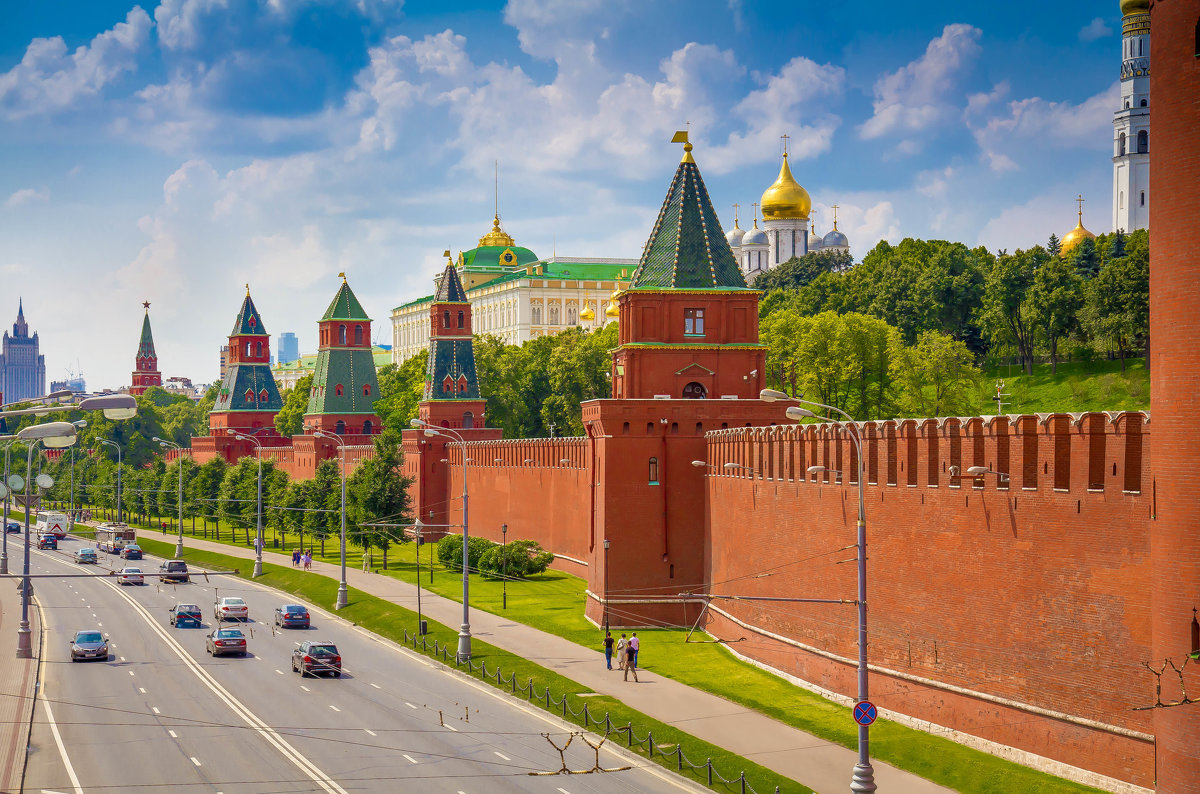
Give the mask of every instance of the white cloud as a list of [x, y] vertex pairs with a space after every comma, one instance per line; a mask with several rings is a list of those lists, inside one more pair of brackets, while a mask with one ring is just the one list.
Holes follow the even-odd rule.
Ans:
[[136, 70], [138, 53], [147, 42], [151, 25], [150, 17], [140, 7], [136, 6], [128, 12], [125, 21], [98, 35], [87, 45], [79, 47], [70, 54], [62, 37], [36, 38], [28, 46], [20, 63], [0, 76], [0, 108], [11, 120], [37, 114], [56, 112], [72, 106], [81, 97], [96, 95], [124, 73]]
[[978, 41], [982, 31], [965, 23], [945, 26], [941, 36], [931, 41], [923, 55], [896, 71], [881, 77], [874, 85], [873, 116], [860, 126], [859, 133], [863, 139], [875, 139], [887, 136], [901, 136], [925, 130], [956, 116], [957, 98], [952, 93], [980, 52]]
[[1111, 35], [1113, 31], [1107, 24], [1102, 17], [1096, 17], [1087, 25], [1080, 29], [1078, 35], [1079, 41], [1089, 42], [1097, 40]]
[[15, 191], [5, 202], [4, 207], [10, 209], [37, 202], [45, 202], [49, 200], [50, 193], [48, 189], [43, 187], [35, 189], [31, 188], [26, 188]]

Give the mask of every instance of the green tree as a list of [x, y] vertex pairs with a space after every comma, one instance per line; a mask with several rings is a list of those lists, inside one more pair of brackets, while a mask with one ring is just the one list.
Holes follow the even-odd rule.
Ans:
[[365, 548], [373, 546], [383, 551], [385, 569], [387, 552], [391, 539], [408, 540], [404, 532], [393, 532], [387, 529], [362, 528], [363, 524], [380, 521], [391, 524], [408, 524], [413, 520], [409, 489], [413, 480], [404, 474], [400, 432], [386, 426], [384, 430], [373, 439], [375, 454], [357, 467], [347, 483], [347, 507], [348, 517], [358, 529], [354, 533], [355, 540]]
[[1070, 252], [1070, 263], [1080, 277], [1085, 280], [1090, 280], [1098, 274], [1101, 266], [1101, 258], [1095, 240], [1085, 237]]
[[1055, 233], [1051, 232], [1050, 236], [1047, 243], [1046, 249], [1049, 255], [1057, 258], [1061, 252], [1061, 242], [1059, 237]]
[[915, 347], [898, 347], [892, 363], [894, 377], [902, 388], [901, 407], [908, 416], [929, 417], [966, 414], [971, 410], [970, 396], [979, 376], [979, 370], [974, 366], [972, 353], [964, 343], [948, 335], [934, 331], [921, 332]]
[[1126, 356], [1131, 350], [1146, 344], [1149, 332], [1149, 264], [1148, 249], [1141, 248], [1125, 257], [1109, 261], [1087, 289], [1083, 320], [1094, 338], [1108, 341], [1117, 349], [1124, 372]]
[[1029, 293], [1030, 322], [1038, 328], [1050, 351], [1053, 373], [1057, 374], [1058, 348], [1060, 340], [1075, 331], [1078, 326], [1079, 312], [1084, 302], [1083, 282], [1074, 269], [1060, 258], [1052, 257], [1035, 271]]
[[981, 319], [981, 325], [993, 343], [1009, 343], [1017, 348], [1025, 374], [1031, 374], [1034, 354], [1035, 324], [1031, 321], [1028, 294], [1035, 272], [1049, 258], [1043, 248], [1035, 247], [1028, 250], [998, 256], [985, 282]]
[[379, 399], [374, 403], [374, 408], [383, 426], [401, 430], [408, 427], [411, 420], [417, 416], [419, 402], [423, 399], [428, 355], [428, 350], [423, 350], [417, 355], [408, 359], [399, 366], [389, 364], [378, 371]]
[[298, 380], [296, 386], [286, 392], [283, 398], [283, 406], [274, 419], [275, 428], [280, 435], [286, 437], [291, 437], [301, 432], [303, 427], [303, 417], [307, 407], [313, 379], [313, 375], [306, 375]]
[[1117, 229], [1111, 236], [1108, 249], [1108, 259], [1116, 259], [1126, 256], [1126, 236], [1123, 229]]
[[[524, 579], [532, 575], [543, 573], [554, 559], [553, 553], [546, 551], [535, 541], [526, 539], [513, 541], [506, 544], [493, 545], [480, 555], [478, 565], [479, 571], [486, 576], [494, 578]], [[461, 538], [458, 547], [461, 560]]]
[[759, 274], [753, 284], [755, 289], [766, 291], [780, 289], [796, 291], [806, 286], [823, 273], [845, 271], [853, 265], [853, 259], [848, 252], [822, 251], [815, 251], [800, 257], [794, 257], [774, 268]]

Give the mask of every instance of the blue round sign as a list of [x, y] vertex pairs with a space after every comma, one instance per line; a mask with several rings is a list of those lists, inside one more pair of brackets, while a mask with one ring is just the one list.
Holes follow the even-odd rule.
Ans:
[[868, 726], [874, 723], [878, 715], [875, 705], [868, 701], [863, 701], [855, 705], [853, 713], [856, 723], [862, 726]]

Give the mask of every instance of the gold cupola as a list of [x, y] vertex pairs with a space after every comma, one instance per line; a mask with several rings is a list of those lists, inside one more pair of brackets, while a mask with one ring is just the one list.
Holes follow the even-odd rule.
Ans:
[[513, 238], [501, 229], [498, 214], [494, 218], [493, 227], [489, 232], [479, 239], [479, 247], [493, 246], [498, 247], [511, 247], [515, 245]]
[[609, 304], [605, 311], [607, 317], [615, 318], [619, 317], [619, 306], [617, 301], [620, 291], [618, 290], [611, 293]]
[[1120, 0], [1120, 9], [1123, 17], [1135, 14], [1142, 14], [1149, 13], [1150, 0]]
[[1077, 226], [1061, 238], [1060, 255], [1065, 256], [1085, 239], [1095, 240], [1097, 236], [1085, 228], [1082, 223], [1082, 203], [1084, 201], [1080, 195], [1076, 200], [1078, 204], [1078, 217]]
[[761, 204], [763, 220], [790, 219], [808, 219], [811, 209], [811, 199], [808, 193], [794, 178], [789, 167], [787, 154], [785, 151], [778, 178], [762, 195]]
[[592, 321], [595, 317], [595, 312], [591, 309], [590, 304], [585, 304], [584, 308], [579, 312], [579, 318], [585, 321]]

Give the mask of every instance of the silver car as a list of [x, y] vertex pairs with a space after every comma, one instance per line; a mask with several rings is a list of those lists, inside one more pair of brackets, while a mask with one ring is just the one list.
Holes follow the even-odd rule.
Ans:
[[71, 659], [73, 663], [82, 659], [92, 659], [107, 660], [109, 655], [108, 638], [101, 632], [97, 630], [78, 630], [71, 642]]
[[117, 578], [118, 583], [122, 585], [130, 584], [133, 585], [144, 585], [144, 577], [140, 568], [134, 567], [125, 567], [118, 573]]

